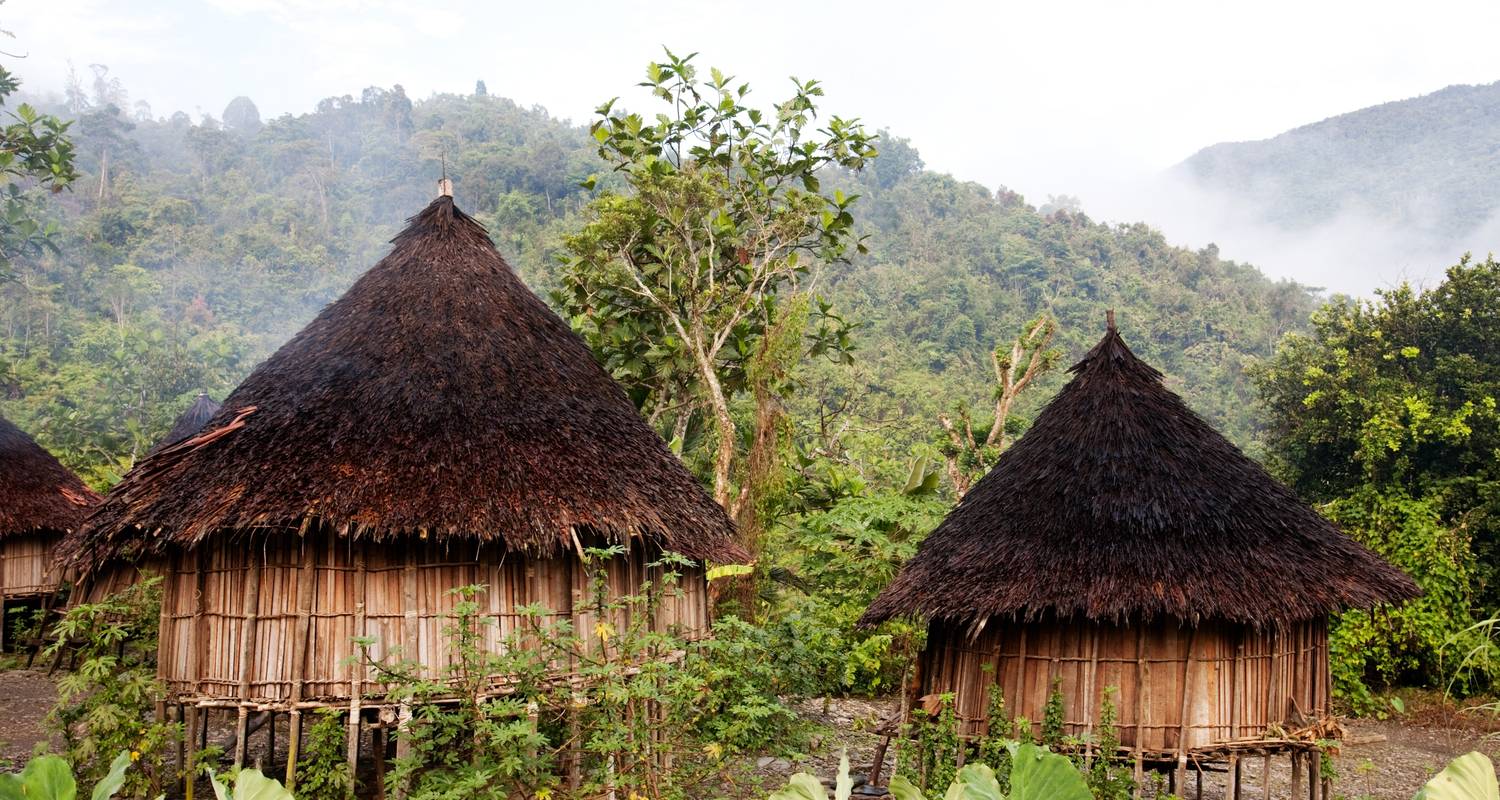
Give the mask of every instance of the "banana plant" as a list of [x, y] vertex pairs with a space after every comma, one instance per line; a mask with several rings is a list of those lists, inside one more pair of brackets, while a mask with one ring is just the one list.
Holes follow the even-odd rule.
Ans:
[[[78, 790], [71, 766], [63, 758], [53, 755], [33, 757], [19, 774], [0, 774], [0, 800], [77, 800]], [[125, 783], [125, 773], [131, 762], [130, 752], [121, 752], [111, 763], [109, 772], [94, 788], [90, 796], [92, 800], [111, 800]]]
[[1488, 757], [1478, 752], [1471, 752], [1453, 760], [1440, 772], [1432, 778], [1418, 791], [1413, 800], [1500, 800], [1500, 785], [1497, 781], [1494, 765]]

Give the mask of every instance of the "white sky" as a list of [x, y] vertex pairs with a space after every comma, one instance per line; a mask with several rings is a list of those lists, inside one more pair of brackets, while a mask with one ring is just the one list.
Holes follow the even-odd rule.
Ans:
[[1039, 203], [1049, 194], [1081, 194], [1087, 209], [1111, 218], [1142, 212], [1129, 199], [1137, 181], [1215, 142], [1262, 138], [1345, 111], [1433, 91], [1449, 84], [1500, 81], [1500, 55], [1491, 38], [1500, 27], [1500, 2], [1342, 2], [1261, 0], [1257, 2], [1078, 0], [1067, 2], [782, 2], [491, 2], [406, 0], [10, 0], [0, 7], [0, 26], [17, 37], [0, 48], [29, 55], [24, 61], [7, 60], [32, 90], [60, 89], [70, 61], [86, 77], [89, 63], [107, 63], [135, 100], [146, 99], [158, 116], [180, 109], [217, 115], [234, 95], [249, 95], [265, 117], [310, 110], [318, 99], [401, 82], [414, 99], [438, 91], [469, 92], [481, 77], [491, 93], [546, 107], [557, 116], [585, 122], [598, 102], [630, 91], [663, 43], [752, 82], [763, 104], [782, 98], [788, 74], [821, 79], [830, 109], [911, 138], [930, 167], [994, 187], [1005, 184]]

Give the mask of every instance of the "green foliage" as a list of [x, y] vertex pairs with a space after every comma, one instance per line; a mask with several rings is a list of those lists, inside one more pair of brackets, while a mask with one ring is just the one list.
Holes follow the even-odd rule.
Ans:
[[[662, 601], [677, 593], [678, 570], [687, 562], [669, 553], [650, 566], [652, 577], [635, 596], [610, 596], [607, 563], [624, 555], [620, 547], [585, 549], [590, 591], [577, 610], [586, 610], [592, 628], [576, 632], [569, 621], [549, 622], [545, 608], [526, 607], [516, 630], [489, 644], [499, 621], [482, 615], [481, 586], [460, 587], [444, 633], [449, 646], [448, 666], [434, 671], [413, 663], [371, 659], [369, 642], [361, 642], [363, 657], [391, 689], [390, 702], [410, 708], [410, 718], [397, 728], [412, 752], [387, 774], [389, 792], [405, 786], [411, 798], [466, 798], [480, 791], [527, 797], [565, 792], [557, 781], [573, 762], [583, 797], [608, 792], [655, 797], [686, 797], [736, 768], [730, 758], [746, 752], [791, 751], [800, 740], [801, 724], [776, 697], [784, 682], [764, 648], [767, 642], [762, 631], [733, 619], [719, 622], [714, 640], [693, 643], [651, 624]], [[574, 680], [558, 680], [560, 665], [568, 665]], [[492, 679], [506, 675], [504, 690], [497, 693]]]
[[157, 797], [174, 776], [167, 756], [183, 735], [181, 725], [155, 720], [155, 703], [166, 695], [156, 673], [157, 634], [161, 600], [161, 578], [149, 576], [98, 603], [81, 603], [70, 609], [52, 633], [57, 639], [44, 653], [44, 659], [77, 641], [77, 668], [57, 681], [57, 703], [47, 716], [48, 725], [61, 738], [65, 760], [79, 767], [83, 779], [100, 782], [106, 775], [102, 754], [126, 751], [138, 765], [127, 777], [127, 795]]
[[[1089, 800], [1093, 797], [1075, 766], [1065, 757], [1033, 743], [1012, 742], [1009, 747], [1010, 756], [1008, 778], [1003, 785], [993, 769], [981, 763], [967, 765], [957, 771], [943, 796], [944, 800]], [[924, 792], [904, 777], [898, 776], [892, 779], [890, 790], [895, 800], [924, 800]]]
[[[232, 787], [225, 785], [217, 775], [210, 775], [211, 784], [217, 800], [295, 800], [292, 794], [278, 781], [264, 775], [256, 769], [241, 769], [234, 775]], [[327, 796], [304, 792], [304, 796], [310, 798], [322, 798]]]
[[1414, 796], [1413, 800], [1500, 800], [1500, 786], [1497, 782], [1494, 766], [1488, 757], [1477, 751], [1457, 757], [1431, 779]]
[[[33, 757], [19, 775], [0, 774], [0, 800], [75, 800], [78, 791], [72, 768], [66, 759], [51, 755]], [[132, 762], [132, 752], [121, 752], [111, 762], [107, 771], [96, 783], [90, 795], [91, 800], [108, 800], [115, 797], [125, 783], [125, 774]]]
[[[1325, 503], [1325, 512], [1351, 534], [1413, 576], [1426, 594], [1376, 621], [1359, 614], [1344, 615], [1332, 638], [1336, 688], [1362, 710], [1373, 708], [1370, 683], [1441, 682], [1440, 651], [1451, 638], [1463, 639], [1477, 609], [1492, 609], [1500, 599], [1495, 582], [1500, 559], [1500, 433], [1500, 263], [1466, 259], [1449, 269], [1444, 284], [1420, 294], [1407, 286], [1379, 293], [1373, 302], [1333, 302], [1314, 314], [1312, 332], [1286, 337], [1272, 361], [1255, 371], [1268, 418], [1267, 448], [1273, 467], [1306, 498]], [[1492, 677], [1483, 664], [1461, 677], [1464, 689], [1483, 688]]]
[[296, 788], [306, 797], [334, 800], [353, 796], [355, 781], [346, 757], [346, 731], [343, 714], [338, 709], [318, 709], [313, 724], [308, 728], [296, 774]]
[[1098, 723], [1095, 727], [1097, 738], [1091, 749], [1093, 754], [1084, 771], [1086, 781], [1095, 800], [1127, 800], [1135, 795], [1134, 781], [1128, 770], [1116, 765], [1114, 758], [1119, 753], [1118, 710], [1117, 701], [1118, 687], [1108, 686], [1104, 690]]
[[[715, 436], [705, 457], [711, 464], [715, 498], [738, 517], [756, 500], [757, 458], [753, 445], [773, 446], [777, 399], [789, 394], [795, 365], [805, 356], [846, 353], [852, 346], [849, 326], [823, 302], [814, 325], [805, 317], [810, 305], [799, 286], [818, 267], [844, 259], [851, 250], [860, 249], [851, 209], [858, 195], [822, 191], [820, 174], [835, 168], [858, 170], [875, 155], [874, 138], [855, 122], [834, 116], [817, 128], [820, 83], [794, 80], [794, 94], [769, 112], [744, 104], [750, 88], [715, 69], [703, 80], [691, 60], [666, 51], [667, 61], [648, 65], [646, 86], [666, 107], [653, 118], [616, 109], [615, 99], [600, 106], [591, 132], [621, 191], [605, 191], [587, 208], [584, 228], [566, 238], [561, 288], [553, 297], [603, 362], [653, 420], [670, 419], [674, 430], [683, 433], [705, 416]], [[741, 394], [756, 397], [751, 452], [744, 454], [731, 404]], [[741, 482], [739, 496], [731, 500], [732, 480]], [[744, 537], [755, 550], [755, 536]]]
[[[22, 103], [13, 110], [4, 112], [9, 121], [0, 126], [0, 279], [13, 277], [12, 266], [17, 259], [56, 251], [57, 225], [41, 220], [40, 194], [60, 192], [78, 177], [74, 164], [74, 147], [67, 134], [70, 124], [54, 116], [40, 113], [30, 104]], [[20, 80], [5, 68], [0, 66], [0, 107], [19, 89]]]

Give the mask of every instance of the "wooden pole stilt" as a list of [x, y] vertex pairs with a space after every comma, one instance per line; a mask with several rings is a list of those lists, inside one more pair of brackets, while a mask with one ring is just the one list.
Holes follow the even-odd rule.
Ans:
[[179, 775], [185, 778], [189, 774], [187, 755], [187, 743], [191, 736], [191, 729], [187, 726], [186, 715], [186, 708], [184, 704], [178, 703], [176, 705], [178, 727], [180, 728], [180, 733], [176, 743], [177, 764]]
[[1291, 761], [1291, 784], [1288, 797], [1292, 800], [1298, 800], [1302, 789], [1302, 780], [1303, 758], [1301, 752], [1293, 751], [1290, 757]]
[[1203, 772], [1200, 765], [1195, 764], [1196, 772], [1196, 800], [1202, 800], [1203, 796]]
[[[351, 775], [356, 773], [359, 753], [362, 715], [361, 710], [365, 669], [364, 664], [351, 660], [349, 680], [351, 696], [349, 709], [348, 734], [348, 762]], [[355, 548], [354, 597], [354, 629], [360, 637], [366, 635], [366, 591], [367, 587], [366, 548], [361, 544]], [[407, 658], [413, 658], [411, 654], [402, 654]]]
[[248, 728], [248, 707], [242, 704], [238, 710], [238, 716], [236, 726], [236, 738], [233, 764], [236, 769], [243, 768], [247, 751], [246, 743]]
[[1263, 800], [1271, 800], [1271, 790], [1272, 758], [1268, 752], [1263, 758], [1262, 776], [1263, 790]]
[[1321, 749], [1314, 747], [1308, 754], [1308, 772], [1309, 794], [1310, 800], [1321, 800], [1322, 795], [1321, 790]]
[[[196, 775], [196, 766], [198, 749], [190, 746], [183, 770], [184, 800], [193, 800]], [[196, 706], [190, 705], [185, 708], [187, 720], [183, 738], [191, 743], [196, 739], [201, 714]]]
[[385, 796], [386, 756], [386, 744], [388, 737], [388, 729], [383, 725], [376, 725], [372, 730], [372, 747], [374, 760], [375, 780], [375, 796], [377, 800], [384, 800]]
[[288, 749], [284, 784], [289, 791], [294, 790], [296, 782], [296, 770], [300, 747], [301, 735], [301, 722], [302, 712], [294, 708], [289, 714]]
[[1239, 760], [1237, 755], [1230, 755], [1227, 769], [1226, 770], [1226, 789], [1225, 796], [1226, 800], [1240, 800], [1240, 769]]

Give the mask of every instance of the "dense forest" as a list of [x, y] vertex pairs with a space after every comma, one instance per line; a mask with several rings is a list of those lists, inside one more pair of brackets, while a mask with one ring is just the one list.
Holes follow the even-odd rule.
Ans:
[[[589, 637], [634, 655], [674, 652], [641, 681], [608, 657], [591, 667], [589, 697], [544, 681], [533, 697], [481, 703], [482, 686], [449, 704], [451, 687], [390, 668], [381, 674], [422, 709], [386, 782], [415, 797], [452, 797], [495, 785], [516, 796], [551, 796], [563, 761], [592, 759], [586, 789], [678, 798], [736, 779], [756, 753], [791, 754], [810, 746], [798, 699], [896, 694], [929, 630], [909, 618], [857, 625], [873, 598], [1069, 376], [1065, 369], [1104, 336], [1108, 309], [1128, 346], [1197, 412], [1350, 534], [1408, 573], [1426, 594], [1401, 608], [1345, 613], [1332, 629], [1328, 669], [1341, 709], [1385, 714], [1396, 686], [1439, 686], [1458, 695], [1492, 690], [1500, 546], [1500, 409], [1500, 263], [1457, 255], [1440, 287], [1331, 299], [1218, 254], [1174, 246], [1148, 224], [1100, 224], [1065, 197], [1034, 205], [1005, 187], [985, 187], [925, 169], [916, 142], [818, 112], [821, 84], [798, 80], [768, 114], [746, 87], [668, 52], [641, 84], [673, 113], [633, 113], [610, 100], [583, 126], [490, 94], [482, 80], [470, 94], [411, 99], [400, 85], [322, 100], [313, 111], [263, 120], [251, 98], [233, 98], [218, 117], [158, 116], [99, 64], [59, 97], [32, 97], [3, 133], [24, 164], [5, 163], [10, 196], [0, 233], [0, 410], [100, 491], [119, 483], [200, 391], [221, 398], [388, 251], [391, 237], [451, 179], [456, 205], [475, 217], [527, 286], [566, 321], [723, 510], [750, 559], [699, 574], [715, 593], [714, 636], [691, 644], [645, 626], [544, 633], [562, 653]], [[105, 754], [127, 749], [132, 796], [156, 796], [167, 786], [183, 723], [154, 715], [159, 587], [146, 578], [117, 597], [68, 610], [53, 647], [78, 646], [82, 667], [65, 679], [49, 722], [82, 772], [106, 780]], [[546, 648], [477, 645], [482, 586], [453, 587], [451, 635], [462, 681], [551, 670]], [[913, 739], [900, 774], [941, 789], [964, 760], [950, 707]], [[1006, 724], [975, 751], [1003, 764], [1034, 743], [1066, 749], [1061, 701], [1047, 700], [1047, 720], [1006, 719], [1002, 702], [987, 713]], [[348, 796], [357, 777], [345, 764], [342, 719], [332, 712], [313, 724], [304, 785]], [[1073, 761], [1048, 753], [1084, 797], [1129, 797], [1133, 778], [1090, 752]], [[588, 553], [573, 539], [583, 564], [620, 553]], [[17, 88], [0, 70], [0, 101]]]
[[1470, 232], [1489, 221], [1500, 208], [1500, 192], [1494, 188], [1500, 175], [1500, 162], [1494, 142], [1500, 119], [1500, 83], [1481, 85], [1454, 85], [1424, 96], [1390, 102], [1328, 118], [1261, 141], [1222, 143], [1203, 149], [1176, 168], [1201, 187], [1236, 198], [1268, 222], [1295, 230], [1330, 222], [1346, 211], [1413, 233], [1430, 233], [1446, 241]]
[[[116, 480], [199, 389], [221, 395], [376, 259], [403, 219], [423, 207], [446, 165], [459, 205], [480, 217], [507, 258], [544, 297], [557, 288], [560, 238], [576, 226], [589, 193], [579, 185], [601, 166], [587, 129], [487, 93], [481, 81], [474, 94], [413, 100], [398, 86], [324, 100], [310, 113], [263, 121], [250, 98], [234, 98], [219, 119], [153, 115], [98, 65], [93, 76], [38, 107], [72, 120], [81, 178], [48, 207], [60, 226], [59, 254], [22, 264], [0, 311], [0, 407], [99, 487]], [[830, 179], [860, 198], [858, 224], [869, 249], [817, 275], [821, 291], [857, 329], [853, 367], [813, 371], [831, 395], [816, 400], [846, 405], [877, 438], [855, 446], [857, 461], [903, 460], [938, 440], [938, 415], [983, 399], [990, 379], [987, 354], [1042, 311], [1055, 316], [1063, 359], [1078, 355], [1098, 336], [1106, 308], [1115, 308], [1138, 350], [1164, 369], [1193, 406], [1243, 445], [1254, 445], [1255, 426], [1244, 365], [1268, 355], [1280, 334], [1303, 327], [1316, 299], [1298, 285], [1268, 280], [1252, 267], [1221, 259], [1212, 246], [1198, 252], [1175, 248], [1147, 225], [1100, 225], [1067, 205], [1034, 207], [1019, 196], [926, 171], [913, 143], [882, 133], [881, 154], [869, 169]], [[1032, 408], [1060, 384], [1055, 374], [1028, 399]]]

